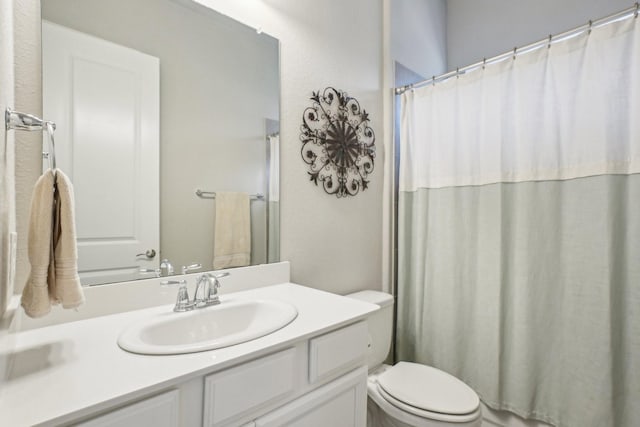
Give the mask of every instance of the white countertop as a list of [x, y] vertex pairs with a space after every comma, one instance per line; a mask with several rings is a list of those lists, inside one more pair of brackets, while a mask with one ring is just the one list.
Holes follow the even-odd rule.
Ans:
[[369, 313], [378, 309], [375, 305], [290, 283], [285, 283], [222, 296], [222, 302], [240, 298], [274, 299], [292, 303], [298, 310], [298, 316], [292, 323], [269, 335], [252, 341], [216, 350], [182, 355], [148, 356], [129, 353], [117, 346], [118, 335], [131, 323], [153, 314], [171, 311], [173, 305], [168, 305], [46, 327], [8, 335], [0, 339], [0, 363], [8, 363], [8, 378], [0, 381], [0, 426], [24, 426], [60, 424], [203, 375], [267, 354], [309, 337], [364, 318]]

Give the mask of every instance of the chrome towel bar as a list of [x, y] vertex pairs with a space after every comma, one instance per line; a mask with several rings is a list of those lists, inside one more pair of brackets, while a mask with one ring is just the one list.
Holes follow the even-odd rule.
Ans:
[[[203, 190], [198, 189], [194, 192], [198, 197], [206, 199], [215, 199], [216, 197], [216, 192], [207, 191], [203, 191]], [[265, 198], [266, 197], [262, 194], [258, 193], [257, 194], [253, 194], [249, 195], [250, 199], [253, 200], [264, 200]]]
[[46, 121], [31, 114], [15, 111], [8, 107], [5, 111], [5, 130], [12, 130], [39, 131], [46, 130], [46, 125], [50, 124], [54, 131], [56, 128], [55, 123]]
[[43, 158], [47, 158], [51, 169], [55, 171], [56, 167], [55, 149], [54, 132], [56, 128], [56, 124], [54, 122], [44, 120], [34, 115], [13, 110], [10, 108], [6, 108], [5, 113], [5, 127], [6, 131], [12, 130], [31, 131], [45, 131], [49, 138], [49, 152], [43, 152]]

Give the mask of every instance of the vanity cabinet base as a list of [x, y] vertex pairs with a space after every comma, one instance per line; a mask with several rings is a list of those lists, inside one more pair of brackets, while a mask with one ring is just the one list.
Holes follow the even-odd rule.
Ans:
[[301, 341], [285, 349], [207, 375], [195, 377], [167, 391], [96, 416], [80, 423], [68, 424], [83, 427], [267, 427], [366, 427], [367, 381], [366, 352], [368, 331], [365, 322], [357, 322]]
[[367, 367], [362, 367], [350, 373], [309, 393], [254, 421], [255, 427], [324, 427], [328, 426], [337, 427], [362, 427], [366, 426], [367, 380]]

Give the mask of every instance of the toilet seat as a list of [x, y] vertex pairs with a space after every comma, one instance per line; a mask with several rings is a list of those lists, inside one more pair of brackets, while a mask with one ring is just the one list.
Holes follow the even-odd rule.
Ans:
[[376, 376], [376, 391], [386, 402], [407, 413], [423, 418], [447, 422], [468, 422], [477, 419], [480, 415], [480, 401], [476, 393], [464, 383], [455, 377], [435, 368], [420, 364], [407, 362], [400, 362]]

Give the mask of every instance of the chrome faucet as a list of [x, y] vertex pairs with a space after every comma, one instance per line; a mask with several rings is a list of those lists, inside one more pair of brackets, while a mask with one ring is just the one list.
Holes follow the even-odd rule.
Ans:
[[155, 274], [156, 278], [170, 276], [174, 274], [174, 268], [168, 259], [163, 259], [160, 264], [159, 268], [154, 269], [146, 268], [141, 268], [137, 271], [142, 274]]
[[161, 261], [160, 268], [160, 275], [163, 276], [168, 276], [173, 275], [174, 271], [174, 268], [167, 258], [166, 260], [166, 258]]
[[218, 280], [219, 279], [228, 276], [230, 272], [225, 272], [217, 274], [205, 273], [198, 278], [196, 284], [196, 288], [194, 296], [194, 301], [197, 307], [204, 307], [212, 305], [216, 305], [220, 303], [218, 293], [218, 289], [222, 286]]
[[175, 305], [173, 311], [178, 312], [184, 312], [213, 305], [220, 304], [218, 290], [221, 286], [218, 280], [231, 274], [227, 272], [217, 274], [205, 273], [197, 278], [196, 287], [194, 294], [193, 299], [189, 298], [186, 280], [169, 280], [161, 282], [162, 286], [180, 284]]

